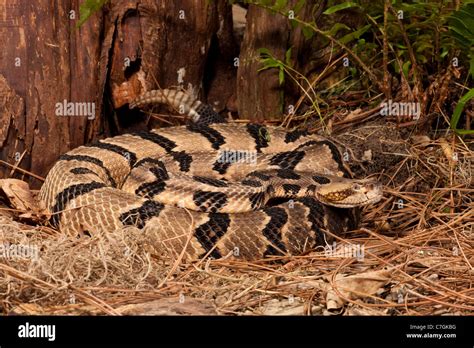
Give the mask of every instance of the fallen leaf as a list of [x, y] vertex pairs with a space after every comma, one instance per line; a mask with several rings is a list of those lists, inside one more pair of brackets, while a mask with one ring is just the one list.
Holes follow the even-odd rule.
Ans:
[[358, 109], [353, 110], [346, 115], [343, 120], [345, 122], [353, 119], [357, 117], [362, 113], [362, 109], [360, 108], [356, 108]]
[[42, 214], [39, 203], [33, 195], [27, 183], [23, 181], [16, 179], [0, 179], [0, 191], [3, 191], [12, 206], [20, 211], [33, 214], [40, 215]]
[[334, 286], [328, 292], [326, 296], [327, 308], [329, 310], [336, 310], [341, 308], [348, 299], [353, 300], [359, 298], [363, 298], [374, 294], [391, 279], [389, 276], [391, 272], [390, 270], [381, 270], [377, 271], [372, 271], [354, 275], [348, 276], [337, 274]]

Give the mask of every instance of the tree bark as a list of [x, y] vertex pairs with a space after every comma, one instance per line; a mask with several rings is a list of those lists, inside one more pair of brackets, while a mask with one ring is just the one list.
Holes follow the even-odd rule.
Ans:
[[[101, 85], [108, 86], [113, 97], [113, 108], [118, 109], [145, 91], [158, 88], [179, 87], [186, 89], [202, 97], [203, 85], [202, 81], [212, 39], [217, 30], [217, 5], [215, 1], [198, 0], [162, 1], [150, 0], [135, 1], [113, 1], [106, 22], [106, 39], [104, 43], [101, 76]], [[125, 120], [135, 116], [136, 121], [131, 124], [121, 124], [121, 131], [128, 131], [127, 126], [145, 125], [137, 113], [124, 108], [118, 114], [117, 119]], [[161, 123], [151, 121], [149, 127], [159, 126]]]
[[[56, 114], [56, 104], [65, 100], [75, 102], [95, 102], [96, 91], [97, 65], [100, 50], [100, 17], [91, 18], [79, 29], [75, 29], [78, 13], [78, 1], [66, 0], [51, 2], [30, 2], [18, 0], [0, 0], [0, 43], [2, 50], [0, 61], [0, 88], [0, 158], [4, 161], [26, 169], [39, 176], [44, 177], [54, 161], [63, 153], [72, 148], [84, 143], [87, 125], [87, 117], [61, 117]], [[0, 167], [0, 176], [24, 176], [17, 170], [12, 173], [11, 168], [2, 163]], [[36, 188], [41, 184], [40, 180], [27, 177]]]
[[247, 15], [247, 26], [241, 49], [239, 67], [237, 75], [237, 101], [239, 113], [241, 118], [252, 120], [277, 119], [281, 118], [283, 107], [283, 90], [278, 81], [278, 71], [273, 69], [258, 71], [262, 66], [259, 62], [259, 58], [258, 49], [265, 48], [269, 50], [274, 57], [283, 60], [287, 49], [287, 43], [289, 36], [288, 19], [278, 14], [273, 14], [266, 10], [250, 4]]
[[[18, 0], [0, 0], [0, 43], [4, 49], [0, 57], [0, 160], [0, 177], [18, 177], [26, 179], [37, 189], [42, 183], [38, 178], [44, 177], [60, 155], [73, 148], [101, 137], [128, 130], [128, 123], [137, 123], [142, 127], [146, 127], [144, 120], [123, 106], [131, 98], [146, 90], [159, 87], [181, 86], [201, 93], [204, 72], [211, 41], [217, 30], [217, 2], [203, 0], [159, 1], [153, 0], [131, 1], [113, 1], [101, 11], [92, 15], [78, 30], [75, 26], [79, 17], [79, 0], [63, 0], [55, 2], [29, 2]], [[83, 116], [60, 117], [56, 112], [56, 105], [64, 101], [93, 103], [95, 107], [95, 118], [90, 120]], [[128, 93], [125, 99], [117, 97], [117, 90]], [[24, 176], [26, 170], [35, 175]], [[11, 166], [18, 166], [13, 172]]]

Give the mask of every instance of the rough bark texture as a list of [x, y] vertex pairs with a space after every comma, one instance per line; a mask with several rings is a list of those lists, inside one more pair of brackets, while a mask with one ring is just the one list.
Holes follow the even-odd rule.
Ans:
[[[130, 85], [125, 87], [125, 101], [146, 89], [175, 86], [190, 88], [197, 93], [201, 92], [204, 71], [211, 42], [218, 28], [217, 13], [217, 2], [203, 0], [163, 1], [144, 0], [140, 1], [113, 1], [100, 12], [91, 16], [79, 30], [75, 28], [79, 14], [79, 0], [65, 0], [54, 2], [33, 2], [0, 0], [0, 43], [3, 48], [0, 59], [0, 157], [3, 161], [43, 177], [61, 154], [73, 148], [103, 136], [126, 130], [128, 124], [142, 121], [137, 112], [125, 114], [128, 109], [114, 97], [114, 91], [125, 83]], [[95, 103], [95, 119], [89, 120], [82, 116], [56, 116], [56, 104], [65, 101], [70, 102], [86, 102]], [[0, 166], [0, 177], [9, 177], [12, 173], [11, 167], [2, 162]], [[39, 187], [42, 181], [27, 177], [34, 187]], [[14, 174], [23, 177], [19, 168]], [[182, 79], [178, 81], [178, 71], [182, 72]], [[71, 10], [75, 10], [75, 18], [71, 18]]]
[[234, 35], [233, 26], [232, 6], [227, 2], [222, 0], [217, 2], [218, 10], [218, 19], [219, 27], [212, 41], [209, 57], [206, 66], [204, 80], [204, 86], [206, 90], [207, 97], [207, 101], [219, 112], [225, 109], [232, 111], [237, 111], [236, 100], [236, 84], [237, 66], [234, 62], [239, 55], [239, 47]]
[[[0, 156], [2, 160], [28, 170], [40, 176], [45, 176], [54, 161], [64, 152], [83, 143], [87, 125], [87, 117], [61, 117], [56, 115], [56, 103], [65, 100], [75, 102], [94, 102], [96, 94], [97, 63], [99, 56], [100, 17], [92, 18], [78, 30], [74, 29], [78, 16], [78, 1], [68, 0], [49, 2], [31, 2], [16, 0], [0, 0], [0, 45], [3, 49], [0, 58], [0, 74], [5, 78], [0, 80], [0, 141], [1, 145]], [[10, 168], [2, 164], [0, 168], [0, 177], [12, 175]], [[42, 182], [28, 177], [36, 188]], [[71, 10], [75, 10], [75, 19], [71, 19]], [[21, 156], [21, 162], [15, 161]], [[14, 174], [22, 174], [16, 170]]]
[[[204, 71], [212, 39], [218, 29], [217, 12], [217, 1], [198, 0], [164, 1], [142, 0], [143, 1], [118, 1], [112, 2], [106, 21], [106, 38], [102, 58], [101, 84], [107, 83], [113, 97], [113, 107], [118, 108], [124, 105], [131, 99], [147, 90], [163, 87], [182, 87], [200, 95], [202, 91]], [[124, 107], [124, 114], [119, 111], [117, 119], [121, 119], [120, 130], [135, 127], [143, 121], [138, 113], [131, 113]], [[123, 123], [123, 120], [135, 116], [135, 121]], [[130, 65], [124, 64], [128, 57]], [[149, 126], [159, 125], [152, 122]]]
[[279, 84], [278, 77], [278, 71], [273, 69], [258, 71], [262, 66], [259, 63], [259, 58], [258, 49], [265, 48], [269, 50], [274, 57], [283, 60], [287, 49], [287, 43], [289, 36], [288, 20], [284, 17], [280, 15], [271, 13], [254, 5], [250, 5], [247, 15], [247, 27], [242, 44], [240, 56], [240, 64], [237, 76], [237, 100], [239, 113], [241, 118], [252, 120], [275, 119], [279, 119], [283, 110], [282, 88]]
[[[132, 31], [138, 31], [134, 24], [139, 24], [141, 31], [142, 38], [131, 37], [135, 40], [134, 45], [143, 44], [143, 50], [140, 56], [142, 69], [145, 74], [146, 88], [156, 88], [157, 81], [162, 86], [175, 86], [180, 85], [187, 87], [189, 83], [198, 90], [201, 86], [201, 82], [208, 51], [211, 43], [212, 35], [216, 29], [216, 3], [204, 0], [183, 0], [179, 1], [140, 1], [137, 7], [138, 12], [130, 15], [124, 23], [130, 25], [121, 27], [119, 33], [125, 38]], [[114, 56], [122, 60], [120, 47], [114, 46]], [[178, 69], [184, 69], [182, 75], [182, 81], [178, 81]], [[115, 71], [113, 68], [110, 82], [115, 83]], [[120, 2], [116, 4], [122, 12], [124, 5]], [[136, 51], [140, 52], [139, 47], [135, 47]], [[139, 20], [134, 16], [139, 15]]]

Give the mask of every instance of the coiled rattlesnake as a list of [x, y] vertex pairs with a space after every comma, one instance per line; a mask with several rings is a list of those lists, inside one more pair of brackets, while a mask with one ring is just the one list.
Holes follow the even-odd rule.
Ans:
[[219, 257], [232, 253], [237, 257], [250, 260], [271, 255], [297, 254], [323, 243], [326, 237], [324, 230], [334, 234], [356, 227], [358, 220], [358, 207], [375, 202], [381, 198], [381, 186], [372, 181], [351, 179], [337, 147], [328, 139], [301, 131], [288, 132], [279, 128], [255, 124], [228, 124], [208, 106], [179, 91], [171, 90], [148, 91], [130, 106], [134, 107], [149, 103], [166, 103], [181, 109], [194, 119], [190, 125], [157, 129], [147, 132], [121, 135], [77, 148], [62, 156], [50, 171], [39, 194], [52, 214], [51, 222], [65, 233], [83, 234], [108, 233], [125, 226], [134, 225], [158, 236], [155, 247], [159, 250], [185, 251], [186, 256], [193, 258], [209, 255]]

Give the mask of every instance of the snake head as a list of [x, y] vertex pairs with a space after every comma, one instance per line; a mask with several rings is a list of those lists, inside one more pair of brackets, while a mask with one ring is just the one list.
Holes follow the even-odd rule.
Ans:
[[378, 202], [382, 196], [382, 187], [380, 183], [369, 179], [350, 179], [334, 176], [324, 176], [330, 181], [319, 185], [315, 191], [316, 197], [321, 203], [342, 208], [349, 208], [367, 205]]

